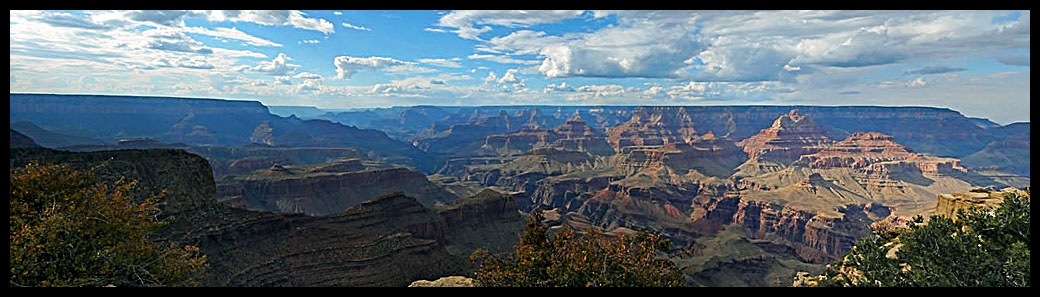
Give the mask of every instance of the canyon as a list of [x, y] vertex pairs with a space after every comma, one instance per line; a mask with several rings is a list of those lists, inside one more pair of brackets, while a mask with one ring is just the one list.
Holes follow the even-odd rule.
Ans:
[[[790, 280], [796, 271], [822, 271], [822, 265], [844, 255], [857, 239], [870, 234], [869, 224], [880, 221], [902, 222], [914, 216], [945, 212], [935, 207], [943, 195], [985, 186], [1028, 188], [1029, 124], [989, 125], [949, 109], [927, 107], [820, 106], [422, 106], [319, 112], [309, 108], [266, 107], [254, 101], [67, 95], [12, 94], [12, 166], [37, 158], [86, 166], [112, 157], [118, 165], [106, 170], [136, 177], [157, 188], [191, 188], [172, 193], [163, 215], [172, 220], [163, 237], [199, 246], [217, 261], [206, 284], [239, 286], [280, 285], [403, 286], [417, 280], [462, 275], [471, 268], [464, 257], [477, 248], [508, 252], [523, 229], [524, 214], [536, 209], [545, 210], [551, 228], [596, 229], [612, 235], [632, 234], [636, 230], [659, 231], [674, 243], [673, 255], [688, 251], [693, 257], [671, 257], [688, 267], [688, 286], [771, 286], [777, 279]], [[124, 120], [149, 123], [134, 128]]]

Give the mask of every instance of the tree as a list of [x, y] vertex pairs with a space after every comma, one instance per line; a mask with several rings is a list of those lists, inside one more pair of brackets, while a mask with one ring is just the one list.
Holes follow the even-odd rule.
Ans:
[[655, 233], [640, 232], [635, 236], [608, 237], [589, 228], [581, 234], [566, 228], [554, 236], [550, 236], [548, 227], [542, 224], [543, 217], [540, 211], [535, 210], [526, 223], [526, 229], [513, 252], [503, 257], [495, 257], [482, 250], [475, 252], [470, 258], [479, 265], [475, 279], [480, 286], [525, 287], [577, 287], [598, 286], [607, 287], [630, 286], [649, 286], [660, 287], [681, 285], [684, 278], [683, 269], [677, 268], [671, 261], [658, 258], [658, 253], [670, 250], [670, 241]]
[[63, 165], [42, 165], [31, 163], [24, 167], [12, 170], [10, 181], [10, 286], [188, 286], [196, 284], [194, 279], [205, 269], [205, 257], [193, 246], [176, 247], [172, 244], [153, 241], [150, 237], [163, 223], [156, 219], [159, 211], [157, 203], [164, 195], [143, 195], [136, 187], [137, 182], [120, 180], [110, 185], [98, 181], [91, 173], [72, 170]]
[[985, 209], [959, 210], [956, 221], [943, 216], [932, 216], [926, 225], [920, 215], [904, 230], [898, 231], [892, 230], [862, 239], [841, 259], [827, 268], [824, 274], [815, 278], [819, 286], [995, 286], [1029, 287], [1030, 283], [1030, 233], [1030, 206], [1027, 189], [1025, 196], [1009, 192], [998, 208], [990, 210]]

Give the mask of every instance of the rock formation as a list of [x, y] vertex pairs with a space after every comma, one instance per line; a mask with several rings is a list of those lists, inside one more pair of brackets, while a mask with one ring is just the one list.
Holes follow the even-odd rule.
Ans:
[[759, 134], [743, 140], [737, 143], [747, 153], [749, 158], [761, 162], [773, 162], [787, 165], [797, 160], [800, 156], [815, 153], [823, 149], [832, 143], [823, 130], [818, 128], [811, 120], [797, 109], [793, 109], [787, 114], [777, 118], [769, 128], [761, 130]]
[[862, 168], [878, 162], [904, 160], [923, 157], [919, 154], [915, 153], [905, 146], [894, 141], [892, 137], [878, 132], [856, 132], [852, 136], [816, 153], [803, 156], [797, 161], [795, 165], [813, 168], [832, 168], [836, 167], [849, 168]]
[[[519, 235], [523, 219], [516, 211], [514, 202], [508, 196], [488, 193], [439, 210], [425, 208], [413, 198], [396, 193], [382, 196], [335, 214], [320, 216], [249, 211], [219, 204], [213, 197], [216, 188], [205, 158], [178, 150], [138, 150], [83, 152], [65, 152], [39, 148], [19, 148], [11, 151], [11, 165], [16, 168], [34, 159], [45, 164], [62, 163], [79, 170], [94, 168], [100, 179], [110, 182], [123, 177], [138, 180], [143, 190], [151, 192], [166, 191], [166, 197], [160, 205], [160, 218], [168, 223], [159, 230], [159, 238], [181, 244], [195, 245], [206, 255], [209, 266], [199, 284], [206, 286], [406, 286], [415, 280], [467, 273], [465, 255], [479, 247], [511, 246]], [[474, 242], [493, 242], [487, 246], [467, 245]], [[452, 247], [458, 254], [451, 254], [445, 244]]]
[[367, 170], [356, 160], [299, 167], [274, 165], [270, 169], [224, 179], [217, 186], [217, 199], [231, 205], [252, 210], [321, 215], [337, 213], [386, 193], [397, 192], [416, 198], [425, 205], [448, 204], [457, 197], [427, 180], [423, 174], [406, 168], [375, 168]]
[[580, 116], [576, 117], [553, 129], [553, 131], [560, 137], [550, 146], [562, 149], [587, 152], [593, 155], [602, 156], [614, 155], [615, 151], [606, 141], [606, 135], [585, 123]]
[[418, 280], [409, 285], [408, 287], [475, 287], [475, 280], [473, 279], [461, 276], [451, 276], [439, 278], [433, 281], [423, 280]]
[[937, 215], [941, 215], [954, 220], [958, 219], [957, 212], [960, 210], [967, 211], [978, 208], [985, 209], [995, 209], [1001, 204], [1008, 193], [1015, 193], [1026, 197], [1030, 196], [1024, 191], [1013, 188], [1006, 188], [998, 191], [982, 188], [977, 188], [966, 192], [943, 193], [938, 195], [935, 213]]
[[680, 143], [685, 142], [695, 137], [695, 130], [690, 116], [683, 107], [674, 108], [662, 107], [639, 107], [632, 115], [629, 121], [608, 129], [607, 141], [618, 151], [625, 147], [634, 146], [656, 146], [671, 143]]

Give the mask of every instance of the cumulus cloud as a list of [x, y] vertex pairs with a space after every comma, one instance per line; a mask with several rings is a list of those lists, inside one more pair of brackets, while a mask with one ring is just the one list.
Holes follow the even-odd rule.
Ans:
[[285, 85], [291, 85], [292, 83], [291, 78], [288, 76], [279, 76], [275, 77], [275, 83]]
[[544, 89], [543, 88], [543, 92], [547, 93], [552, 92], [573, 92], [576, 90], [572, 86], [568, 86], [566, 82], [562, 82], [559, 84], [552, 84], [546, 85]]
[[496, 82], [498, 79], [497, 75], [493, 72], [489, 72], [487, 77], [483, 80], [486, 82]]
[[515, 83], [519, 82], [519, 79], [517, 79], [516, 75], [519, 71], [516, 69], [508, 69], [499, 80], [496, 81], [500, 84], [505, 83]]
[[300, 65], [292, 64], [287, 61], [292, 59], [283, 53], [278, 53], [280, 54], [271, 61], [262, 61], [257, 66], [242, 68], [244, 70], [263, 73], [276, 76], [284, 76], [295, 71]]
[[306, 72], [302, 72], [293, 76], [293, 78], [302, 79], [319, 79], [323, 78], [320, 75], [312, 73]]
[[[920, 57], [957, 55], [988, 48], [1012, 47], [1028, 48], [1029, 12], [1021, 12], [1021, 16], [1010, 21], [994, 22], [994, 18], [1006, 12], [984, 11], [891, 11], [877, 12], [855, 11], [742, 11], [734, 12], [698, 11], [596, 11], [592, 17], [615, 16], [618, 24], [587, 32], [569, 32], [558, 35], [527, 29], [536, 24], [544, 24], [583, 16], [582, 12], [560, 12], [528, 15], [502, 11], [486, 12], [459, 11], [447, 14], [438, 22], [441, 27], [454, 28], [459, 37], [481, 41], [474, 50], [488, 53], [469, 57], [507, 62], [518, 62], [512, 56], [537, 55], [541, 60], [538, 70], [548, 77], [642, 77], [744, 82], [759, 81], [795, 81], [795, 77], [820, 71], [829, 72], [836, 68], [860, 68], [893, 64]], [[487, 38], [481, 37], [495, 25], [510, 28], [523, 28]]]
[[339, 56], [334, 58], [334, 64], [337, 74], [336, 78], [341, 79], [349, 79], [360, 70], [384, 70], [394, 72], [398, 72], [421, 73], [434, 71], [431, 69], [414, 66], [417, 63], [403, 61], [387, 57], [361, 57]]
[[300, 85], [297, 86], [296, 91], [298, 93], [312, 92], [316, 92], [321, 91], [323, 86], [320, 79], [308, 79], [303, 81]]
[[693, 33], [697, 30], [688, 20], [680, 18], [655, 21], [644, 19], [618, 22], [622, 23], [615, 27], [608, 27], [574, 40], [559, 44], [543, 47], [538, 53], [545, 57], [538, 70], [548, 77], [626, 77], [671, 78], [680, 77], [691, 66], [685, 62], [705, 48]]
[[334, 25], [325, 19], [315, 18], [308, 18], [305, 13], [297, 10], [224, 10], [220, 11], [208, 11], [207, 18], [211, 21], [251, 22], [263, 25], [276, 25], [291, 26], [297, 28], [322, 32], [327, 34], [335, 32]]

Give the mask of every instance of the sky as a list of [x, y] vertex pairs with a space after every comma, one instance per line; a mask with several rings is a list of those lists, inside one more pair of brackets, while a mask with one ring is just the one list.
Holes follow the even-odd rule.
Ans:
[[312, 106], [331, 109], [425, 105], [833, 105], [930, 106], [949, 108], [971, 117], [984, 117], [1001, 124], [1029, 121], [1030, 87], [1030, 11], [561, 11], [381, 11], [375, 10], [263, 11], [12, 11], [10, 23], [10, 88], [12, 93], [104, 94], [257, 100], [268, 106]]

